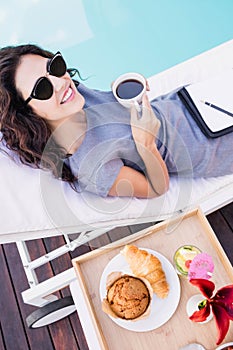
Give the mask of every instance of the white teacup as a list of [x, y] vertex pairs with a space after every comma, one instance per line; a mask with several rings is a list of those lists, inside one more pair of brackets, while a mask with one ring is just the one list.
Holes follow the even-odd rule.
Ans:
[[140, 110], [140, 106], [139, 106], [142, 101], [143, 96], [146, 91], [146, 79], [141, 74], [132, 72], [131, 73], [127, 73], [120, 76], [115, 80], [112, 86], [112, 91], [115, 97], [121, 105], [122, 105], [127, 108], [130, 108], [133, 104], [136, 106], [137, 110]]

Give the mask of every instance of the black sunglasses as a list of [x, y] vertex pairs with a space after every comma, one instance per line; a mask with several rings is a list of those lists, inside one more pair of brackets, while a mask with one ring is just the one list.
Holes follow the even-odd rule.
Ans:
[[[36, 82], [30, 95], [30, 96], [26, 99], [25, 104], [27, 104], [32, 100], [30, 99], [46, 100], [52, 97], [53, 93], [53, 86], [50, 80], [46, 77], [40, 77]], [[51, 75], [58, 77], [59, 77], [63, 76], [66, 72], [67, 71], [67, 67], [65, 62], [60, 52], [57, 52], [47, 63], [47, 72]]]

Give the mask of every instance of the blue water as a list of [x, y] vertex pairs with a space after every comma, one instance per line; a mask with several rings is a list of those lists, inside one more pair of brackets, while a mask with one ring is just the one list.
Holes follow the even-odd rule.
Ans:
[[84, 77], [91, 76], [85, 83], [89, 86], [95, 88], [108, 89], [112, 81], [119, 75], [128, 71], [138, 71], [147, 77], [157, 73], [233, 38], [233, 0], [108, 0], [70, 0], [66, 2], [62, 0], [10, 0], [0, 3], [0, 46], [17, 43], [34, 42], [53, 50], [61, 50], [70, 66], [76, 66]]

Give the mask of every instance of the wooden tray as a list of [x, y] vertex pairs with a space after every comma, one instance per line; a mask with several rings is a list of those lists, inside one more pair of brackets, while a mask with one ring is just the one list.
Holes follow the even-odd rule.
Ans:
[[[72, 262], [83, 291], [90, 314], [99, 340], [100, 346], [103, 350], [149, 350], [154, 349], [173, 350], [177, 350], [186, 344], [194, 342], [201, 343], [207, 349], [214, 349], [217, 336], [217, 332], [214, 320], [204, 324], [195, 323], [190, 321], [186, 313], [186, 304], [188, 300], [192, 295], [199, 294], [199, 290], [190, 284], [185, 277], [180, 277], [181, 291], [181, 295], [179, 304], [173, 316], [162, 326], [152, 331], [146, 332], [136, 332], [127, 330], [117, 325], [102, 311], [99, 290], [100, 278], [105, 267], [112, 258], [119, 253], [123, 246], [128, 243], [132, 243], [140, 247], [149, 248], [161, 253], [172, 263], [174, 253], [181, 245], [188, 244], [192, 244], [198, 246], [202, 251], [211, 255], [214, 261], [215, 268], [212, 280], [215, 284], [217, 288], [233, 283], [233, 269], [228, 259], [207, 220], [200, 209], [196, 209], [182, 216], [164, 222], [153, 226], [99, 249], [74, 259]], [[224, 342], [232, 340], [233, 325], [231, 321], [230, 328]]]

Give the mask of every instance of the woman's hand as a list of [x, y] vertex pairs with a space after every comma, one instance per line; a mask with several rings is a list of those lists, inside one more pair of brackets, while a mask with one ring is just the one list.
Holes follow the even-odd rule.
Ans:
[[135, 107], [132, 107], [131, 112], [131, 126], [133, 138], [138, 152], [144, 163], [146, 169], [145, 175], [150, 185], [150, 187], [156, 195], [160, 195], [164, 193], [168, 190], [169, 184], [169, 177], [167, 167], [158, 150], [155, 141], [161, 124], [159, 119], [157, 118], [152, 109], [147, 96], [144, 94], [142, 105], [142, 114], [141, 118], [139, 117]]
[[132, 106], [131, 111], [131, 125], [132, 133], [135, 143], [137, 147], [140, 145], [149, 148], [155, 144], [155, 139], [158, 133], [161, 124], [159, 120], [154, 113], [151, 106], [147, 96], [148, 95], [144, 94], [142, 102], [142, 114], [140, 118], [135, 106]]
[[160, 126], [160, 122], [154, 113], [149, 102], [147, 95], [145, 94], [142, 101], [142, 112], [140, 117], [135, 106], [132, 106], [131, 111], [131, 125], [132, 133], [138, 153], [143, 161], [145, 166], [144, 174], [125, 166], [122, 167], [112, 187], [109, 192], [109, 196], [134, 196], [148, 198], [156, 197], [165, 193], [169, 187], [169, 177], [166, 165], [158, 150], [155, 142]]

